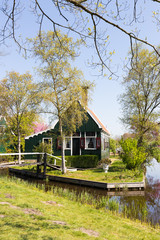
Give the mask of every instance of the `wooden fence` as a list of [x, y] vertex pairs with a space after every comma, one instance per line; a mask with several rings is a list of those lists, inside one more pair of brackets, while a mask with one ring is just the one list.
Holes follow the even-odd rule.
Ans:
[[[55, 170], [61, 170], [61, 167], [56, 165], [56, 159], [60, 160], [62, 159], [58, 157], [47, 153], [33, 152], [31, 153], [0, 153], [0, 156], [11, 156], [28, 155], [37, 155], [37, 162], [33, 165], [37, 165], [37, 176], [41, 175], [45, 176], [46, 174], [46, 168], [47, 166]], [[47, 156], [53, 157], [54, 159], [54, 164], [49, 164], [47, 161]], [[34, 164], [32, 163], [30, 164], [17, 164], [20, 166], [28, 165], [32, 165]], [[41, 172], [41, 167], [43, 167], [43, 172]], [[40, 157], [42, 154], [42, 160], [41, 162]], [[35, 160], [34, 158], [33, 160]], [[31, 159], [30, 161], [32, 161]]]

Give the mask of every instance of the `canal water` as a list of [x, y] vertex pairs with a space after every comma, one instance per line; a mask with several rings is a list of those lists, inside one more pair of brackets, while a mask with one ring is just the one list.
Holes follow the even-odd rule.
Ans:
[[[130, 218], [148, 222], [153, 226], [160, 225], [160, 163], [153, 159], [150, 166], [147, 167], [146, 172], [146, 189], [139, 191], [126, 191], [118, 192], [120, 191], [113, 192], [109, 192], [105, 190], [78, 186], [74, 185], [55, 182], [47, 182], [28, 179], [26, 180], [33, 182], [39, 186], [40, 184], [45, 185], [45, 189], [48, 190], [52, 185], [52, 188], [60, 188], [64, 190], [68, 189], [73, 192], [73, 190], [76, 194], [80, 194], [82, 192], [86, 192], [96, 199], [104, 198], [109, 198], [109, 200], [116, 202], [119, 206], [119, 211], [123, 215]], [[4, 168], [0, 173], [4, 172]]]

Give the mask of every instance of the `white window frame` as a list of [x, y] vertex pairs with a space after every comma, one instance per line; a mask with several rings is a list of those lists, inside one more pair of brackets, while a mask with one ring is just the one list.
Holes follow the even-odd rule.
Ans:
[[[96, 142], [97, 136], [97, 132], [95, 132], [95, 136], [86, 136], [86, 132], [84, 133], [85, 141], [85, 150], [96, 150]], [[95, 147], [93, 148], [88, 148], [88, 144], [87, 139], [92, 139], [90, 138], [95, 139]]]
[[[67, 150], [71, 150], [72, 146], [72, 136], [65, 136], [65, 148], [63, 149]], [[68, 148], [66, 147], [67, 141], [66, 143], [66, 139], [70, 139], [70, 147]]]
[[[102, 134], [102, 142], [101, 140], [102, 146], [102, 150], [105, 151], [108, 147], [109, 149], [109, 137], [104, 134]], [[108, 145], [106, 148], [106, 143]]]
[[48, 139], [46, 140], [51, 140], [50, 142], [51, 146], [51, 151], [52, 151], [52, 138], [51, 138], [46, 137], [42, 138], [42, 140], [43, 145], [45, 141], [43, 140]]

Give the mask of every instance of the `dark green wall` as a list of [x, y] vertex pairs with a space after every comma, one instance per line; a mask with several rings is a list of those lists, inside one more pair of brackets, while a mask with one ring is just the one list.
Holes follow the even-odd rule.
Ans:
[[[58, 134], [59, 124], [57, 123], [54, 128], [55, 129], [49, 130], [46, 132], [36, 135], [25, 140], [25, 152], [33, 152], [34, 150], [34, 146], [36, 146], [40, 143], [41, 143], [43, 138], [47, 137], [51, 137], [52, 138], [53, 148], [53, 154], [57, 156], [60, 156], [61, 154], [61, 150], [59, 149], [57, 149], [57, 138]], [[96, 123], [88, 113], [87, 114], [87, 121], [84, 121], [82, 126], [78, 129], [77, 128], [77, 132], [81, 132], [81, 137], [84, 137], [84, 132], [97, 132], [97, 137], [101, 137], [101, 133], [102, 129], [100, 129]], [[81, 152], [82, 155], [98, 155], [100, 160], [101, 159], [103, 155], [103, 159], [104, 158], [108, 156], [109, 150], [103, 151], [101, 150], [103, 149], [92, 150], [88, 150], [82, 149]], [[67, 155], [71, 155], [71, 151], [69, 150], [65, 150], [66, 157]]]

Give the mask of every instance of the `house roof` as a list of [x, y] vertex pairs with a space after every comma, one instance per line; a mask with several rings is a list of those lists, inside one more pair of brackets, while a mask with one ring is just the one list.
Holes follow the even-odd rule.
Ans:
[[[100, 128], [109, 135], [111, 134], [109, 132], [99, 119], [92, 110], [90, 110], [87, 106], [87, 111], [88, 113], [96, 123], [98, 126]], [[31, 137], [38, 136], [38, 135], [46, 132], [50, 130], [54, 129], [55, 125], [57, 124], [58, 120], [57, 120], [52, 127], [40, 132], [35, 133], [29, 136], [25, 137], [25, 139], [29, 139]]]
[[54, 129], [54, 128], [58, 121], [55, 121], [54, 125], [51, 127], [47, 129], [33, 134], [26, 137], [25, 138], [25, 139], [29, 139], [31, 137], [38, 136], [38, 135], [46, 132], [50, 130]]
[[92, 110], [90, 110], [87, 106], [87, 111], [97, 124], [99, 127], [100, 128], [109, 135], [111, 134], [109, 132], [99, 119]]

